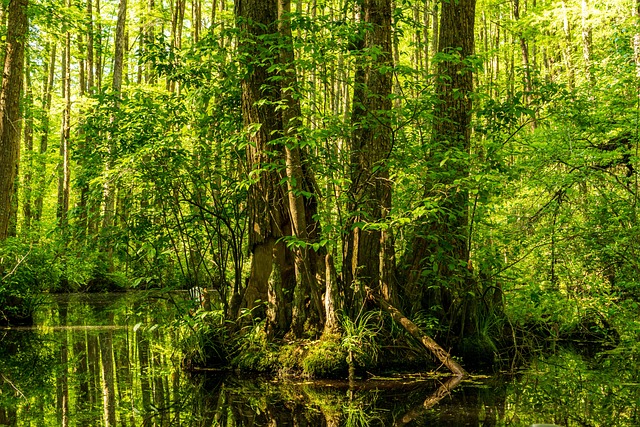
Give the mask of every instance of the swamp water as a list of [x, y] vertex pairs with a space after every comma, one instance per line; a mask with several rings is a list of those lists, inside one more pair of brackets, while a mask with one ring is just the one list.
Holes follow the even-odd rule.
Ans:
[[639, 351], [626, 349], [587, 358], [571, 351], [563, 351], [537, 360], [526, 370], [512, 376], [478, 377], [458, 383], [445, 377], [435, 379], [417, 375], [352, 383], [336, 381], [276, 381], [259, 377], [242, 377], [216, 372], [188, 375], [180, 370], [179, 338], [175, 328], [168, 328], [176, 313], [174, 300], [139, 294], [51, 295], [42, 306], [36, 318], [36, 328], [0, 329], [0, 426], [291, 426], [526, 426], [536, 423], [553, 423], [563, 426], [640, 426], [640, 382]]

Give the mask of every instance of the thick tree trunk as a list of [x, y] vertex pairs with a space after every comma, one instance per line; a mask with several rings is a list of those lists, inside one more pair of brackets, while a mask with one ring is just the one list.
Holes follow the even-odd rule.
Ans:
[[[423, 218], [419, 225], [404, 264], [408, 269], [407, 285], [405, 289], [408, 301], [412, 301], [413, 310], [436, 308], [442, 320], [452, 328], [473, 328], [472, 311], [466, 306], [473, 303], [468, 296], [469, 287], [473, 285], [467, 266], [469, 261], [468, 210], [468, 193], [463, 184], [469, 173], [468, 156], [470, 144], [471, 96], [473, 88], [472, 72], [469, 64], [465, 62], [474, 51], [474, 34], [475, 0], [461, 0], [457, 2], [442, 2], [439, 42], [439, 51], [453, 55], [452, 59], [439, 61], [438, 66], [436, 89], [439, 99], [435, 109], [432, 139], [429, 147], [431, 178], [425, 182], [424, 200], [430, 203], [436, 202], [443, 215], [433, 218]], [[464, 333], [457, 329], [452, 334], [460, 336]]]
[[[249, 173], [253, 181], [249, 189], [248, 199], [249, 215], [249, 248], [251, 255], [251, 270], [243, 300], [243, 306], [252, 309], [266, 301], [269, 294], [269, 282], [276, 257], [274, 251], [277, 245], [284, 245], [278, 239], [290, 233], [290, 226], [286, 208], [286, 196], [280, 183], [283, 178], [279, 165], [284, 164], [284, 151], [282, 145], [275, 140], [281, 135], [281, 116], [275, 106], [280, 97], [279, 91], [272, 80], [274, 74], [262, 60], [268, 51], [259, 38], [277, 32], [276, 23], [278, 6], [276, 0], [240, 0], [236, 5], [236, 14], [242, 32], [240, 49], [247, 55], [250, 71], [242, 81], [242, 108], [244, 124], [248, 134], [247, 156]], [[287, 265], [278, 265], [279, 277], [272, 281], [271, 296], [283, 295], [281, 287], [292, 286], [286, 281], [292, 268]], [[282, 323], [287, 319], [273, 319], [269, 322], [277, 322], [281, 324], [269, 326], [273, 330], [281, 331], [289, 328]], [[260, 308], [253, 311], [255, 315], [263, 318], [266, 313]], [[290, 257], [279, 255], [278, 260], [286, 264]], [[272, 299], [271, 307], [277, 309], [276, 305], [286, 303]], [[282, 253], [287, 248], [278, 248], [278, 252]]]
[[8, 12], [8, 22], [6, 38], [6, 54], [5, 58], [2, 85], [0, 93], [0, 241], [7, 237], [11, 208], [11, 200], [19, 157], [19, 148], [22, 125], [20, 106], [20, 100], [23, 84], [24, 51], [28, 27], [27, 8], [28, 0], [13, 0], [9, 3]]
[[345, 275], [347, 287], [352, 283], [380, 290], [386, 298], [395, 298], [393, 281], [394, 271], [394, 252], [393, 238], [388, 228], [378, 226], [384, 222], [391, 208], [392, 187], [386, 162], [392, 148], [390, 119], [392, 82], [391, 68], [393, 63], [391, 36], [391, 0], [364, 0], [362, 11], [367, 28], [364, 38], [363, 49], [380, 51], [365, 61], [361, 58], [356, 71], [353, 101], [352, 124], [354, 128], [351, 141], [351, 166], [350, 209], [352, 215], [345, 253]]

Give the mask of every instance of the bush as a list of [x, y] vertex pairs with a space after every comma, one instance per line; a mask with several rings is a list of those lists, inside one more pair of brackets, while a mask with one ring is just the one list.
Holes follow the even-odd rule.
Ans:
[[0, 246], [0, 324], [26, 325], [32, 323], [35, 310], [40, 302], [42, 290], [52, 286], [59, 280], [59, 273], [53, 261], [53, 253], [44, 246], [31, 246], [16, 239], [6, 239]]

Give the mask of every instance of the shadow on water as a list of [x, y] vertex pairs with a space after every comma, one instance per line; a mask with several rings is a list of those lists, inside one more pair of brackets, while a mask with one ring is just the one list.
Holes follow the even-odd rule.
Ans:
[[0, 426], [294, 426], [528, 426], [535, 423], [551, 423], [561, 426], [640, 426], [640, 369], [638, 365], [639, 349], [625, 348], [587, 358], [567, 349], [536, 360], [528, 369], [513, 376], [476, 377], [466, 380], [409, 375], [350, 383], [346, 381], [277, 381], [269, 378], [232, 375], [217, 372], [188, 376], [180, 370], [180, 329], [171, 325], [178, 315], [172, 302], [142, 294], [54, 295], [37, 315], [35, 328], [0, 329]]

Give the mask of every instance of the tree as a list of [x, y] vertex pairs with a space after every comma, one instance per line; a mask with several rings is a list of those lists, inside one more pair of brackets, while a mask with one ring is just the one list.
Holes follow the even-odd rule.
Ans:
[[27, 12], [28, 0], [12, 0], [9, 5], [6, 50], [2, 86], [0, 93], [0, 241], [5, 239], [7, 235], [11, 209], [11, 200], [19, 157], [20, 136], [22, 127], [21, 121], [20, 100], [23, 84], [24, 53], [28, 24]]
[[[283, 146], [275, 141], [281, 131], [281, 116], [276, 110], [276, 104], [280, 97], [279, 91], [273, 81], [274, 73], [268, 68], [269, 54], [263, 44], [268, 36], [274, 37], [277, 33], [276, 25], [278, 8], [276, 0], [240, 0], [236, 6], [236, 13], [242, 33], [240, 48], [248, 70], [242, 81], [242, 112], [248, 139], [246, 151], [251, 184], [248, 197], [249, 215], [249, 250], [251, 254], [251, 268], [243, 300], [243, 307], [254, 309], [269, 299], [269, 281], [273, 273], [276, 288], [271, 291], [281, 297], [283, 287], [293, 288], [295, 281], [295, 272], [285, 245], [279, 239], [290, 233], [290, 220], [285, 207], [286, 195], [280, 183], [283, 177], [277, 165], [283, 163]], [[271, 319], [277, 324], [279, 320]]]
[[[69, 208], [70, 190], [70, 167], [69, 163], [70, 159], [71, 99], [71, 32], [67, 30], [64, 36], [64, 45], [62, 55], [62, 97], [64, 101], [64, 106], [62, 117], [59, 152], [60, 154], [60, 163], [58, 167], [58, 186], [57, 209], [56, 216], [63, 231], [66, 227], [67, 223], [67, 216]], [[67, 1], [66, 5], [70, 10], [71, 6], [70, 1]]]
[[471, 60], [474, 50], [475, 0], [462, 0], [458, 2], [442, 2], [437, 67], [437, 79], [435, 91], [438, 97], [434, 113], [434, 123], [430, 143], [426, 149], [429, 156], [430, 173], [425, 183], [424, 201], [437, 204], [437, 214], [421, 219], [408, 256], [408, 281], [405, 289], [416, 310], [424, 309], [437, 311], [441, 320], [448, 324], [453, 333], [460, 337], [473, 331], [473, 311], [476, 303], [470, 296], [475, 286], [470, 270], [469, 247], [469, 194], [466, 188], [466, 181], [469, 175], [469, 153], [470, 149], [473, 78], [473, 64]]
[[362, 4], [364, 28], [360, 37], [361, 51], [357, 60], [351, 121], [353, 128], [350, 147], [351, 165], [350, 171], [351, 185], [349, 189], [350, 204], [349, 208], [351, 217], [344, 256], [343, 275], [346, 283], [369, 287], [382, 293], [387, 299], [396, 299], [393, 283], [395, 257], [393, 238], [389, 229], [385, 227], [384, 222], [391, 208], [392, 188], [387, 161], [392, 149], [390, 112], [391, 108], [392, 73], [393, 61], [391, 39], [391, 2], [387, 0], [365, 0]]

